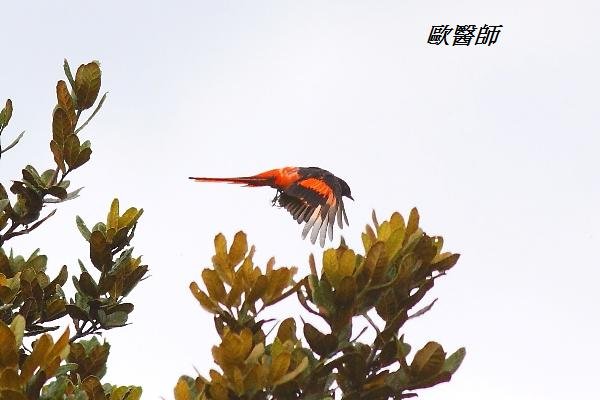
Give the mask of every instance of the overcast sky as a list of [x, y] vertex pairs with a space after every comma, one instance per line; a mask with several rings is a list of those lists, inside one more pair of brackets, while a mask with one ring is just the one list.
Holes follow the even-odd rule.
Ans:
[[[222, 231], [229, 239], [242, 228], [257, 247], [255, 261], [264, 264], [272, 254], [281, 265], [295, 265], [306, 275], [308, 253], [320, 254], [320, 248], [300, 239], [301, 228], [282, 210], [270, 207], [273, 190], [193, 183], [186, 177], [246, 175], [286, 165], [323, 167], [348, 181], [356, 201], [346, 204], [350, 225], [343, 233], [350, 246], [362, 250], [360, 235], [374, 208], [382, 220], [397, 210], [405, 215], [417, 205], [425, 232], [444, 236], [446, 249], [463, 254], [458, 264], [432, 291], [440, 300], [429, 314], [406, 325], [406, 341], [419, 347], [432, 338], [450, 352], [465, 345], [468, 356], [451, 382], [420, 393], [425, 399], [587, 399], [597, 394], [599, 320], [598, 308], [600, 197], [599, 173], [600, 127], [598, 120], [599, 63], [598, 2], [512, 1], [302, 1], [159, 1], [47, 2], [2, 3], [0, 74], [0, 99], [11, 98], [16, 111], [4, 139], [26, 129], [21, 145], [1, 158], [0, 181], [18, 178], [25, 161], [41, 169], [52, 164], [48, 146], [56, 80], [63, 79], [62, 61], [66, 56], [73, 67], [97, 58], [102, 64], [103, 91], [110, 91], [103, 109], [82, 135], [92, 141], [92, 161], [73, 176], [72, 184], [86, 186], [80, 198], [62, 206], [55, 217], [32, 235], [8, 243], [27, 255], [39, 245], [48, 256], [50, 276], [66, 263], [74, 273], [78, 256], [87, 260], [86, 244], [75, 227], [75, 214], [91, 224], [105, 218], [112, 197], [119, 196], [122, 206], [144, 207], [145, 212], [136, 231], [136, 251], [150, 267], [151, 276], [134, 291], [133, 325], [107, 333], [112, 346], [107, 381], [144, 386], [144, 399], [170, 398], [178, 376], [212, 368], [211, 346], [217, 343], [210, 318], [189, 293], [188, 286], [211, 261], [214, 234]], [[494, 46], [434, 46], [426, 43], [432, 24], [504, 25]]]

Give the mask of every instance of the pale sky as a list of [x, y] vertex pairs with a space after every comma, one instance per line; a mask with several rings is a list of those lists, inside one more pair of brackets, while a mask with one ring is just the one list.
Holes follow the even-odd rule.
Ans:
[[[87, 248], [74, 223], [77, 214], [90, 224], [105, 218], [112, 197], [120, 197], [122, 207], [143, 207], [145, 212], [136, 231], [135, 250], [150, 267], [151, 277], [134, 290], [132, 325], [106, 334], [112, 346], [107, 382], [144, 386], [143, 399], [172, 398], [172, 389], [181, 374], [207, 373], [212, 365], [211, 347], [217, 343], [210, 315], [201, 309], [187, 287], [211, 261], [214, 234], [222, 231], [229, 239], [242, 228], [257, 247], [255, 261], [263, 265], [273, 254], [280, 265], [295, 265], [306, 275], [308, 253], [322, 254], [320, 248], [300, 239], [300, 228], [285, 211], [270, 207], [273, 190], [193, 183], [186, 177], [247, 175], [282, 166], [321, 166], [348, 181], [356, 201], [346, 203], [350, 225], [342, 233], [352, 248], [362, 250], [360, 235], [374, 208], [381, 220], [417, 205], [425, 231], [445, 237], [445, 248], [463, 254], [457, 266], [431, 292], [440, 299], [430, 313], [405, 325], [406, 340], [417, 348], [433, 338], [449, 352], [465, 345], [468, 355], [451, 382], [420, 392], [423, 399], [587, 399], [596, 396], [599, 325], [597, 283], [600, 278], [598, 258], [600, 214], [598, 93], [600, 86], [599, 2], [511, 1], [428, 1], [171, 1], [38, 2], [2, 4], [0, 83], [0, 100], [11, 97], [16, 111], [2, 143], [22, 130], [28, 131], [18, 147], [1, 158], [0, 181], [17, 179], [24, 164], [33, 160], [38, 170], [52, 164], [48, 146], [56, 80], [63, 79], [62, 61], [66, 56], [73, 67], [97, 58], [102, 64], [103, 90], [110, 92], [101, 112], [82, 135], [92, 141], [92, 161], [73, 176], [73, 186], [86, 186], [81, 197], [60, 207], [58, 213], [36, 233], [8, 243], [26, 256], [39, 245], [49, 257], [49, 274], [53, 276], [64, 263], [75, 273], [77, 257], [87, 260]], [[496, 45], [460, 47], [427, 45], [427, 36], [433, 24], [504, 25]]]

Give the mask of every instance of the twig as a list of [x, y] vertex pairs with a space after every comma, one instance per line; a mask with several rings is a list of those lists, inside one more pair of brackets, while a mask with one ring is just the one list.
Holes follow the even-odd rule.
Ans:
[[26, 131], [22, 131], [18, 136], [11, 144], [4, 148], [0, 150], [0, 154], [2, 154], [14, 147], [20, 140], [23, 136], [25, 132]]
[[22, 235], [29, 233], [38, 227], [44, 222], [55, 214], [56, 209], [51, 211], [47, 216], [28, 227], [19, 231], [15, 231], [16, 227], [20, 224], [13, 223], [9, 229], [4, 235], [0, 236], [0, 246], [6, 241], [14, 237]]
[[107, 91], [102, 97], [100, 101], [93, 112], [83, 124], [73, 132], [76, 134], [82, 130], [93, 118], [95, 116], [102, 106], [105, 100], [108, 93]]
[[69, 339], [69, 343], [73, 343], [74, 341], [84, 337], [90, 334], [95, 334], [100, 328], [98, 324], [97, 323], [93, 323], [88, 329], [78, 331], [74, 336]]
[[55, 331], [55, 330], [59, 329], [59, 326], [52, 326], [48, 327], [43, 327], [40, 329], [29, 331], [24, 333], [24, 336], [29, 337], [27, 336], [32, 336], [47, 332]]
[[265, 303], [258, 312], [259, 313], [266, 307], [276, 303], [284, 299], [293, 293], [298, 291], [301, 287], [303, 285], [306, 283], [306, 277], [299, 281], [291, 288], [287, 291], [283, 293], [279, 296]]

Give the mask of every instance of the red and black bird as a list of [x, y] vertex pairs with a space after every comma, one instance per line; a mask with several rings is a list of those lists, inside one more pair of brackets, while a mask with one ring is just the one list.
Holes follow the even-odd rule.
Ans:
[[343, 200], [344, 196], [353, 200], [350, 188], [344, 180], [323, 169], [316, 167], [286, 167], [267, 171], [253, 176], [226, 178], [194, 177], [188, 178], [200, 182], [223, 182], [246, 185], [252, 187], [269, 186], [278, 190], [271, 204], [285, 208], [299, 224], [305, 222], [302, 234], [303, 240], [312, 228], [311, 241], [313, 245], [320, 233], [320, 246], [324, 247], [327, 231], [331, 241], [333, 236], [333, 228], [336, 218], [340, 228], [343, 228], [343, 220], [348, 226], [348, 221], [344, 207]]

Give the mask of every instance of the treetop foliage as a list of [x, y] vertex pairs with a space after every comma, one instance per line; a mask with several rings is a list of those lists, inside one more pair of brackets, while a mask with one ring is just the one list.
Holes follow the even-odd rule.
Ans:
[[[442, 251], [443, 239], [439, 236], [428, 236], [419, 226], [419, 213], [413, 208], [406, 222], [400, 213], [394, 213], [389, 220], [379, 223], [373, 212], [373, 226], [367, 225], [362, 237], [365, 254], [360, 254], [347, 247], [343, 241], [337, 249], [328, 249], [323, 253], [321, 266], [318, 270], [313, 255], [309, 257], [310, 274], [295, 282], [296, 268], [276, 267], [272, 257], [263, 270], [253, 263], [254, 247], [249, 248], [244, 232], [237, 232], [229, 249], [222, 233], [215, 237], [215, 254], [212, 258], [212, 268], [204, 268], [201, 275], [205, 290], [196, 282], [191, 283], [190, 290], [202, 307], [214, 316], [214, 324], [222, 342], [212, 348], [213, 359], [221, 370], [211, 369], [208, 377], [181, 377], [174, 390], [176, 400], [216, 399], [332, 399], [339, 395], [346, 399], [372, 399], [405, 398], [415, 396], [415, 390], [430, 387], [450, 380], [466, 355], [463, 347], [448, 355], [440, 344], [430, 341], [410, 358], [411, 346], [405, 342], [402, 330], [406, 322], [427, 312], [436, 301], [412, 312], [437, 280], [456, 264], [460, 255]], [[279, 320], [276, 334], [272, 339], [264, 329], [274, 321], [261, 318], [262, 311], [293, 294], [307, 313], [317, 317], [329, 327], [324, 331], [303, 319], [290, 316]], [[365, 329], [352, 338], [356, 318], [366, 321], [375, 334], [374, 341], [360, 341]]]

